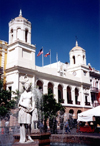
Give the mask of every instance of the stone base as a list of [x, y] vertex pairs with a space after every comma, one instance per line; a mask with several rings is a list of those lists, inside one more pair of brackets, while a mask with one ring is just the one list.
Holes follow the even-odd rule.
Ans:
[[19, 145], [20, 146], [25, 146], [23, 145], [28, 146], [33, 146], [31, 145], [38, 146], [50, 146], [50, 139], [49, 139], [51, 134], [49, 133], [33, 133], [32, 135], [31, 133], [31, 138], [35, 141], [30, 143], [28, 142], [27, 144], [27, 142], [23, 144], [24, 143], [19, 143], [20, 138], [20, 134], [15, 134], [13, 135], [15, 140], [14, 139], [14, 143], [13, 146]]
[[16, 142], [11, 146], [39, 146], [39, 143], [37, 142], [28, 142], [24, 143]]
[[50, 138], [50, 142], [53, 143], [69, 143], [84, 145], [93, 146], [97, 145], [95, 146], [100, 146], [100, 136], [96, 136], [82, 135], [74, 135], [60, 134], [52, 134]]

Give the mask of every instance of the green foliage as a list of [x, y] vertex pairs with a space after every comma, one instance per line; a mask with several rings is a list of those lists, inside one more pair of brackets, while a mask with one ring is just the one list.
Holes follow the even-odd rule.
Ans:
[[15, 101], [16, 97], [12, 99], [11, 98], [11, 92], [7, 90], [6, 91], [3, 87], [3, 82], [4, 81], [0, 80], [0, 118], [3, 117], [1, 118], [5, 117], [9, 112], [10, 114], [10, 109], [14, 108], [16, 103], [16, 99]]
[[43, 100], [42, 98], [43, 102], [42, 109], [45, 121], [46, 120], [48, 119], [46, 118], [51, 118], [55, 116], [57, 116], [57, 112], [59, 111], [63, 111], [64, 112], [65, 111], [64, 108], [61, 103], [57, 103], [56, 99], [55, 99], [53, 94], [50, 88], [48, 91], [48, 94], [43, 95]]

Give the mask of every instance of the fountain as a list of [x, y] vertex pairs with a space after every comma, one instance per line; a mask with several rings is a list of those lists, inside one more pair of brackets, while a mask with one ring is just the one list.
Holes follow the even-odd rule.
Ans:
[[[32, 109], [33, 107], [34, 109], [32, 113], [32, 117], [31, 130], [31, 134], [29, 135], [29, 139], [28, 136], [27, 137], [26, 132], [23, 132], [27, 130], [24, 130], [26, 128], [25, 127], [24, 124], [20, 124], [24, 127], [21, 127], [20, 125], [20, 134], [14, 134], [14, 140], [15, 138], [13, 146], [18, 145], [24, 144], [29, 145], [30, 142], [32, 146], [33, 145], [39, 146], [38, 145], [40, 146], [47, 145], [49, 146], [50, 144], [50, 139], [49, 141], [50, 133], [44, 133], [43, 130], [43, 126], [42, 121], [43, 117], [42, 115], [41, 106], [42, 106], [40, 102], [42, 102], [42, 92], [37, 88], [32, 87], [31, 90], [31, 92], [33, 96], [32, 95], [32, 100], [35, 104], [35, 109], [33, 105]], [[26, 104], [27, 106], [27, 103], [25, 103], [23, 104], [21, 101], [24, 96], [22, 93], [19, 103], [19, 108], [21, 109], [20, 105], [21, 106], [22, 106], [22, 111], [25, 105]], [[31, 94], [29, 93], [28, 95], [26, 92], [28, 90], [25, 90], [24, 94], [25, 92], [25, 97]], [[24, 111], [27, 113], [26, 108]], [[19, 116], [20, 116], [20, 109], [19, 111]], [[28, 138], [27, 142], [25, 138]], [[22, 112], [22, 114], [24, 114], [23, 111]], [[29, 88], [24, 87], [27, 89]], [[19, 117], [20, 118], [21, 118], [23, 117]], [[19, 141], [20, 138], [20, 143]], [[32, 110], [31, 108], [30, 110]], [[22, 120], [24, 119], [20, 119]], [[23, 130], [22, 128], [23, 128], [24, 128]], [[20, 123], [20, 120], [19, 121]]]
[[[100, 143], [100, 137], [98, 138], [88, 137], [84, 135], [76, 135], [76, 133], [72, 133], [71, 135], [66, 135], [65, 132], [65, 126], [64, 121], [68, 118], [70, 118], [71, 122], [72, 122], [72, 119], [70, 114], [66, 114], [61, 113], [58, 117], [60, 122], [60, 130], [57, 130], [57, 122], [55, 117], [53, 115], [53, 118], [50, 125], [51, 129], [51, 132], [52, 134], [50, 138], [50, 133], [44, 133], [43, 128], [42, 119], [43, 121], [43, 114], [41, 110], [41, 102], [44, 102], [40, 99], [42, 99], [42, 92], [37, 88], [32, 87], [32, 91], [36, 106], [33, 113], [32, 125], [32, 129], [31, 138], [35, 141], [30, 143], [28, 142], [24, 144], [27, 146], [27, 145], [30, 146], [32, 145], [37, 146], [42, 146], [46, 145], [51, 146], [88, 146], [89, 142], [93, 141], [92, 142], [94, 145], [94, 142]], [[19, 127], [15, 126], [12, 131], [8, 133], [8, 126], [7, 128], [6, 126], [4, 131], [1, 130], [0, 141], [1, 141], [0, 145], [3, 146], [8, 146], [25, 145], [20, 143], [19, 142], [20, 136], [19, 131]], [[70, 123], [71, 126], [73, 124], [71, 123]], [[85, 143], [87, 144], [84, 144]]]

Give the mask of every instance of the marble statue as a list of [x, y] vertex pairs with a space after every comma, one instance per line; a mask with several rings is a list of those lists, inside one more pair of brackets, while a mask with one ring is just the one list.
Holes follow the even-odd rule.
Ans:
[[20, 125], [20, 141], [18, 142], [23, 143], [24, 143], [28, 141], [32, 142], [35, 141], [31, 138], [30, 134], [31, 136], [31, 131], [32, 115], [33, 110], [34, 112], [35, 106], [35, 100], [34, 100], [32, 92], [30, 90], [31, 85], [30, 84], [28, 80], [24, 83], [24, 91], [21, 95], [18, 106], [19, 108], [18, 122]]

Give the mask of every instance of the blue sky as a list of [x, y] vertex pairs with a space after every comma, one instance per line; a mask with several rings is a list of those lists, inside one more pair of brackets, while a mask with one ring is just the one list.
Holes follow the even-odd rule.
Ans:
[[[93, 68], [100, 70], [100, 5], [99, 0], [0, 0], [0, 40], [4, 40], [8, 42], [8, 24], [11, 19], [13, 19], [19, 15], [20, 8], [21, 10], [22, 8], [22, 13], [25, 18], [29, 20], [32, 24], [32, 44], [36, 44], [36, 56], [43, 45], [44, 50], [44, 54], [46, 54], [51, 48], [51, 61], [52, 63], [56, 62], [56, 51], [58, 54], [58, 59], [62, 62], [69, 62], [69, 51], [75, 46], [75, 42], [76, 40], [75, 35], [76, 37], [77, 35], [79, 47], [80, 46], [86, 50], [87, 65], [89, 62]], [[42, 66], [42, 56], [38, 56], [40, 57], [36, 57], [36, 65], [41, 66]], [[44, 58], [44, 65], [50, 64], [50, 60], [49, 56]]]

